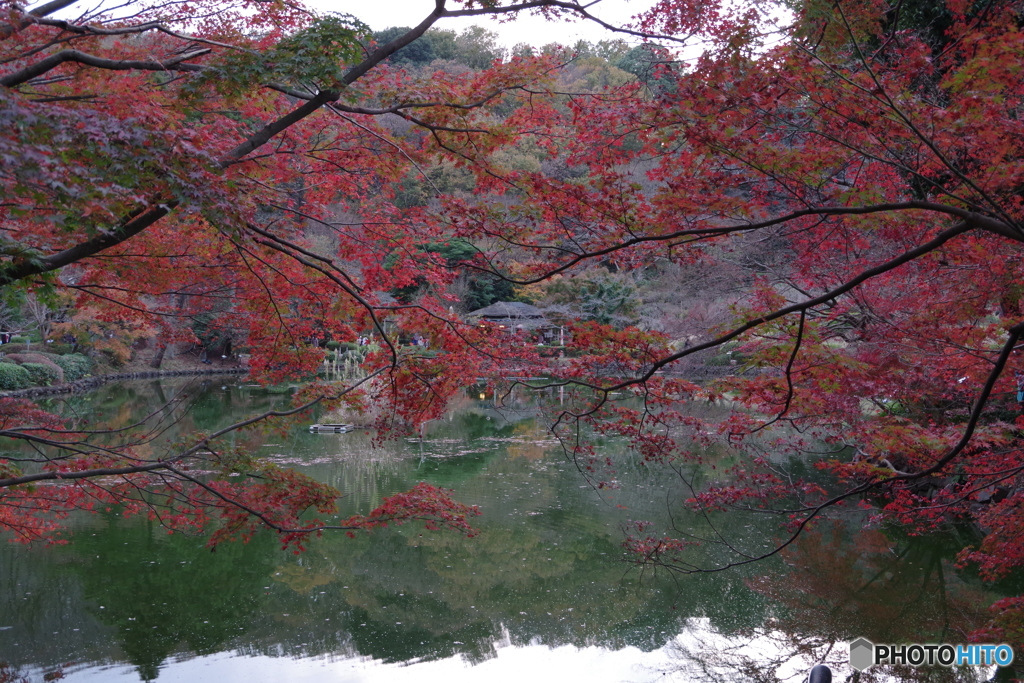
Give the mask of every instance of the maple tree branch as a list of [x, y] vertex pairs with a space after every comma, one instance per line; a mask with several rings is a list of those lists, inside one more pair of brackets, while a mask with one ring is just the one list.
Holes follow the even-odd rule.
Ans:
[[791, 353], [784, 371], [784, 375], [787, 383], [787, 393], [783, 408], [779, 412], [773, 419], [751, 431], [752, 434], [767, 428], [782, 419], [789, 411], [795, 391], [792, 374], [793, 370], [793, 366], [800, 351], [805, 329], [806, 319], [808, 311], [805, 309], [800, 311], [800, 316], [796, 339]]
[[[1011, 219], [994, 199], [989, 196], [987, 192], [971, 180], [956, 164], [952, 163], [938, 147], [934, 139], [923, 134], [918, 127], [912, 120], [895, 102], [868, 62], [842, 8], [842, 2], [837, 1], [834, 5], [846, 29], [859, 61], [867, 72], [876, 88], [875, 94], [880, 94], [889, 107], [896, 115], [923, 144], [928, 147], [940, 162], [970, 188], [990, 204], [991, 209], [1001, 214], [1008, 223], [1012, 225]], [[1016, 231], [1024, 235], [1024, 231], [1018, 227]]]
[[439, 101], [421, 102], [406, 102], [382, 108], [374, 108], [358, 107], [337, 103], [330, 105], [335, 109], [348, 113], [376, 116], [392, 113], [403, 116], [402, 111], [406, 109], [439, 108], [444, 108], [462, 110], [471, 110], [479, 108], [508, 91], [516, 89], [520, 86], [509, 86], [498, 90], [474, 102], [463, 104]]
[[586, 7], [572, 2], [567, 2], [560, 0], [533, 0], [526, 2], [522, 2], [502, 7], [487, 6], [476, 8], [457, 10], [448, 10], [443, 13], [442, 17], [465, 17], [512, 13], [528, 9], [555, 8], [566, 10], [594, 23], [609, 31], [625, 34], [650, 40], [665, 40], [685, 45], [691, 36], [681, 38], [677, 36], [650, 33], [621, 27], [605, 22], [587, 11]]
[[534, 284], [566, 271], [584, 261], [608, 255], [641, 244], [669, 241], [685, 237], [725, 235], [740, 232], [748, 232], [787, 223], [808, 216], [828, 216], [859, 215], [912, 210], [931, 211], [951, 215], [962, 219], [973, 227], [1017, 241], [1024, 241], [1024, 237], [1002, 221], [958, 207], [918, 200], [879, 204], [857, 207], [819, 207], [800, 210], [775, 218], [753, 223], [720, 227], [687, 229], [664, 234], [638, 236], [601, 249], [577, 253], [567, 262], [530, 279], [513, 279], [487, 268], [470, 264], [463, 264], [469, 268], [492, 274], [513, 284], [522, 285]]
[[1024, 323], [1019, 323], [1007, 329], [1009, 335], [975, 402], [967, 424], [959, 441], [936, 461], [933, 465], [919, 472], [900, 475], [884, 480], [884, 483], [917, 479], [933, 474], [941, 469], [963, 451], [970, 441], [978, 425], [984, 408], [1017, 343], [1024, 334]]
[[[0, 287], [24, 278], [55, 270], [127, 240], [162, 218], [178, 205], [178, 201], [173, 201], [143, 210], [133, 216], [121, 227], [53, 255], [32, 259], [17, 259], [0, 269]], [[337, 102], [341, 97], [341, 89], [328, 89], [321, 92], [287, 114], [269, 123], [226, 154], [220, 161], [222, 169], [235, 164], [285, 130], [320, 110], [324, 105]], [[414, 28], [377, 49], [361, 62], [349, 69], [339, 82], [341, 88], [352, 84], [375, 66], [399, 50], [422, 36], [441, 16], [445, 16], [445, 0], [436, 0], [434, 10]], [[52, 23], [68, 31], [106, 35], [112, 35], [124, 32], [119, 29], [104, 30], [93, 27], [79, 27], [63, 21], [56, 21]], [[582, 8], [555, 0], [538, 0], [510, 7], [525, 9], [547, 5], [556, 6], [583, 12]], [[149, 30], [170, 30], [155, 22], [131, 28], [134, 33]], [[99, 59], [72, 50], [57, 54], [73, 53], [86, 59]], [[11, 83], [22, 82], [28, 79], [13, 75], [8, 77]], [[515, 11], [509, 8], [488, 8], [491, 13]], [[156, 68], [167, 71], [167, 62]], [[112, 64], [127, 63], [110, 60]]]
[[[55, 270], [114, 246], [138, 234], [171, 212], [180, 202], [175, 200], [138, 210], [121, 227], [104, 233], [68, 249], [49, 256], [34, 258], [17, 258], [0, 268], [0, 287], [24, 278]], [[323, 105], [340, 99], [341, 91], [327, 89], [287, 114], [266, 125], [256, 133], [226, 154], [219, 164], [227, 168], [267, 142], [279, 133], [318, 111]], [[436, 0], [435, 10], [412, 30], [379, 48], [359, 64], [351, 68], [340, 81], [342, 86], [349, 85], [392, 54], [422, 36], [438, 19], [444, 6], [444, 0]], [[83, 55], [89, 59], [97, 59], [70, 49], [57, 54], [73, 53], [77, 56]], [[9, 75], [11, 82], [23, 82], [32, 76], [20, 80]], [[146, 30], [157, 28], [157, 24], [151, 24]], [[207, 50], [193, 52], [192, 57], [198, 52], [205, 54]], [[158, 68], [165, 71], [166, 63]]]
[[171, 461], [158, 461], [144, 465], [116, 468], [98, 468], [86, 470], [63, 472], [44, 472], [12, 478], [0, 479], [0, 488], [4, 488], [42, 481], [67, 481], [100, 477], [133, 474], [153, 471], [167, 468]]
[[[54, 481], [75, 480], [167, 470], [175, 463], [194, 456], [201, 450], [208, 447], [208, 442], [227, 434], [274, 417], [286, 417], [300, 413], [313, 407], [325, 400], [335, 400], [351, 392], [382, 373], [387, 368], [381, 367], [360, 380], [331, 395], [320, 396], [292, 409], [283, 411], [268, 411], [225, 427], [206, 436], [190, 448], [172, 457], [145, 464], [118, 468], [111, 467], [65, 472], [57, 472], [51, 471], [0, 479], [0, 489], [42, 481]], [[13, 438], [23, 439], [30, 436], [7, 430], [3, 435]]]
[[0, 287], [11, 284], [21, 279], [52, 271], [71, 264], [119, 244], [141, 232], [171, 212], [179, 204], [178, 199], [141, 209], [121, 226], [110, 231], [101, 233], [91, 239], [52, 255], [38, 258], [18, 257], [0, 267]]
[[361, 62], [348, 70], [338, 83], [338, 89], [323, 90], [293, 111], [270, 123], [228, 153], [222, 162], [225, 167], [236, 163], [282, 131], [311, 115], [327, 104], [336, 104], [341, 98], [341, 90], [356, 81], [377, 65], [399, 50], [417, 40], [442, 17], [498, 14], [543, 7], [558, 7], [572, 10], [612, 30], [618, 30], [641, 36], [682, 42], [681, 39], [665, 36], [653, 36], [624, 29], [615, 29], [589, 14], [581, 6], [558, 0], [539, 0], [502, 7], [488, 7], [477, 10], [444, 10], [445, 0], [435, 0], [435, 8], [420, 24], [377, 49]]
[[14, 18], [12, 23], [0, 25], [0, 40], [7, 38], [34, 23], [39, 19], [48, 15], [75, 4], [79, 0], [50, 0], [52, 1], [19, 16]]
[[[158, 21], [152, 21], [137, 25], [114, 28], [105, 28], [90, 24], [82, 25], [63, 20], [43, 18], [38, 18], [30, 22], [59, 29], [79, 36], [113, 36], [128, 35], [156, 31], [187, 42], [204, 44], [231, 50], [253, 54], [257, 54], [256, 51], [227, 43], [175, 31]], [[4, 37], [0, 28], [0, 40]]]
[[[325, 275], [361, 306], [366, 311], [383, 341], [390, 349], [392, 356], [392, 368], [397, 364], [398, 352], [391, 341], [386, 335], [383, 324], [378, 318], [372, 305], [358, 292], [362, 291], [354, 283], [350, 284], [345, 280], [351, 281], [347, 273], [337, 267], [332, 260], [310, 252], [288, 241], [254, 225], [250, 224], [248, 228], [268, 241], [258, 242], [268, 248], [273, 249], [288, 256], [298, 262]], [[314, 261], [319, 261], [329, 265], [330, 269], [319, 265]], [[342, 275], [341, 279], [331, 271], [336, 271]]]
[[18, 86], [43, 74], [66, 62], [73, 62], [108, 70], [190, 71], [198, 71], [203, 69], [199, 65], [183, 63], [189, 60], [210, 53], [212, 48], [202, 48], [161, 61], [157, 60], [116, 60], [102, 58], [72, 49], [63, 50], [43, 59], [38, 62], [19, 71], [0, 78], [0, 86], [11, 88]]
[[79, 0], [50, 0], [52, 1], [29, 11], [28, 14], [36, 18], [42, 18], [74, 4]]
[[396, 143], [391, 140], [360, 124], [351, 118], [341, 113], [341, 109], [337, 103], [328, 106], [335, 114], [352, 125], [360, 129], [395, 149], [419, 172], [425, 182], [429, 184], [434, 190], [436, 196], [441, 196], [441, 191], [429, 176], [414, 159], [410, 156], [406, 150]]
[[849, 498], [867, 491], [896, 483], [917, 480], [935, 474], [963, 452], [973, 436], [989, 398], [1018, 341], [1024, 336], [1024, 323], [1019, 323], [1007, 329], [1009, 335], [973, 406], [972, 411], [960, 439], [941, 456], [934, 464], [919, 472], [901, 473], [894, 476], [867, 482], [836, 495], [819, 504], [801, 508], [769, 511], [776, 514], [790, 514], [811, 513], [812, 516]]
[[[583, 412], [562, 411], [556, 422], [556, 427], [564, 418], [579, 419], [593, 414], [609, 400], [610, 394], [648, 381], [661, 369], [683, 358], [702, 351], [718, 347], [761, 325], [794, 313], [801, 313], [830, 301], [850, 291], [866, 281], [912, 261], [943, 246], [948, 241], [977, 227], [964, 220], [941, 232], [929, 241], [903, 253], [896, 257], [864, 271], [842, 284], [817, 297], [782, 308], [753, 319], [710, 341], [698, 344], [650, 363], [645, 371], [636, 376], [608, 386], [602, 386], [578, 380], [568, 380], [564, 383], [588, 388], [601, 393], [602, 398]], [[1024, 332], [1024, 322], [1020, 325]]]
[[[201, 480], [171, 466], [167, 466], [167, 470], [179, 477], [196, 485], [228, 505], [239, 509], [258, 520], [267, 527], [280, 533], [316, 532], [326, 527], [314, 527], [294, 529], [286, 528], [270, 520], [266, 515], [235, 498], [230, 497], [205, 483]], [[359, 527], [346, 527], [338, 526], [331, 528], [342, 530], [353, 530]]]
[[[223, 167], [230, 166], [268, 142], [279, 133], [311, 115], [327, 104], [337, 102], [341, 97], [341, 89], [329, 89], [320, 92], [304, 104], [285, 115], [266, 125], [246, 140], [227, 153], [221, 163]], [[436, 0], [435, 8], [419, 25], [376, 50], [361, 62], [348, 70], [339, 82], [339, 88], [347, 87], [359, 79], [375, 66], [399, 50], [422, 36], [440, 17], [443, 10], [445, 0]]]

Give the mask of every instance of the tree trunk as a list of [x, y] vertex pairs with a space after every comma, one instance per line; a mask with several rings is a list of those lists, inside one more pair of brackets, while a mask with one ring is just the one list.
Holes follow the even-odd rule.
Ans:
[[150, 363], [150, 366], [155, 369], [160, 369], [165, 353], [167, 349], [167, 345], [162, 343], [158, 345], [156, 353]]

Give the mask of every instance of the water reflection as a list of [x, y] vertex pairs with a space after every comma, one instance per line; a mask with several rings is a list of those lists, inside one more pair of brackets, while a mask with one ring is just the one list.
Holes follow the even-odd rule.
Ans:
[[[251, 431], [234, 437], [280, 463], [295, 466], [346, 491], [342, 514], [366, 512], [384, 497], [424, 481], [456, 490], [459, 501], [482, 506], [478, 536], [471, 539], [406, 526], [349, 538], [341, 534], [323, 536], [299, 556], [282, 553], [272, 534], [207, 550], [203, 539], [167, 534], [157, 525], [111, 512], [81, 520], [69, 546], [48, 549], [0, 548], [0, 659], [34, 673], [62, 666], [70, 679], [224, 680], [226, 669], [251, 678], [272, 659], [296, 662], [294, 671], [336, 677], [359, 667], [396, 674], [390, 665], [406, 665], [448, 681], [466, 666], [520, 657], [518, 681], [546, 658], [582, 672], [599, 660], [610, 663], [590, 680], [646, 680], [777, 681], [822, 656], [842, 664], [847, 640], [862, 635], [877, 641], [956, 638], [978, 626], [991, 597], [958, 577], [949, 564], [958, 540], [890, 539], [880, 532], [852, 536], [842, 527], [823, 529], [781, 561], [735, 572], [681, 577], [645, 574], [624, 563], [620, 548], [623, 514], [653, 521], [665, 516], [666, 484], [646, 469], [620, 471], [625, 486], [617, 492], [597, 492], [585, 483], [554, 442], [530, 420], [528, 406], [510, 414], [470, 398], [417, 436], [375, 449], [370, 431], [323, 435], [296, 428], [284, 436]], [[114, 387], [64, 406], [112, 424], [132, 420], [170, 396], [187, 391], [196, 404], [190, 413], [176, 416], [174, 429], [215, 428], [249, 412], [282, 406], [288, 397], [252, 387], [149, 382]], [[627, 653], [646, 668], [629, 668], [614, 653]]]
[[[692, 628], [674, 643], [671, 652], [677, 663], [667, 669], [694, 683], [721, 683], [741, 680], [771, 682], [801, 679], [812, 663], [827, 662], [836, 671], [849, 673], [847, 643], [861, 636], [875, 643], [967, 643], [971, 632], [989, 621], [986, 606], [999, 597], [974, 581], [968, 583], [954, 567], [952, 559], [965, 542], [953, 532], [929, 537], [901, 537], [897, 531], [852, 531], [852, 526], [835, 523], [815, 530], [785, 555], [787, 571], [751, 577], [746, 585], [769, 600], [773, 610], [763, 624], [728, 636], [708, 629]], [[855, 677], [861, 683], [877, 681], [982, 681], [998, 675], [1000, 680], [1012, 679], [1012, 671], [975, 668], [910, 667], [876, 666]]]

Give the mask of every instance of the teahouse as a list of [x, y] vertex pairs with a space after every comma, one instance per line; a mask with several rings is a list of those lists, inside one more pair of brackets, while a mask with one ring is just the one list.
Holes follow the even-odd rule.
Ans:
[[473, 321], [490, 323], [508, 331], [513, 334], [535, 337], [537, 341], [547, 344], [562, 344], [562, 328], [550, 322], [538, 307], [520, 302], [497, 302], [486, 307], [475, 310], [467, 314], [467, 318]]

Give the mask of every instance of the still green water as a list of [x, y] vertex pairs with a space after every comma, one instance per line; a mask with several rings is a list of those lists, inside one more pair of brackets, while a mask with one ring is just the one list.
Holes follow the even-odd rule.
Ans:
[[[58, 668], [69, 681], [431, 681], [587, 679], [591, 681], [750, 680], [751, 668], [795, 672], [861, 634], [878, 642], [962, 641], [996, 596], [953, 570], [950, 561], [963, 539], [898, 539], [878, 531], [853, 535], [843, 526], [822, 528], [784, 557], [737, 570], [692, 576], [665, 576], [629, 565], [621, 548], [623, 522], [644, 518], [667, 526], [670, 504], [685, 494], [676, 478], [645, 468], [623, 466], [618, 491], [595, 491], [532, 417], [533, 402], [557, 397], [522, 398], [507, 409], [496, 409], [472, 390], [445, 417], [426, 426], [422, 437], [374, 446], [370, 431], [315, 435], [299, 427], [286, 436], [244, 432], [232, 438], [278, 462], [300, 469], [345, 491], [343, 513], [368, 512], [385, 496], [408, 489], [419, 480], [452, 489], [460, 501], [482, 507], [474, 539], [407, 526], [360, 535], [326, 534], [299, 556], [282, 552], [272, 533], [209, 550], [202, 539], [170, 534], [146, 520], [121, 518], [114, 512], [76, 520], [66, 546], [40, 548], [0, 545], [0, 663], [34, 680]], [[108, 386], [93, 394], [49, 402], [48, 408], [94, 414], [111, 423], [128, 424], [185, 392], [194, 406], [165, 425], [167, 439], [192, 429], [211, 429], [265, 409], [285, 407], [289, 398], [232, 380], [197, 382], [160, 380]], [[771, 520], [725, 517], [732, 539], [770, 534]], [[694, 549], [704, 560], [714, 560], [714, 546]]]

